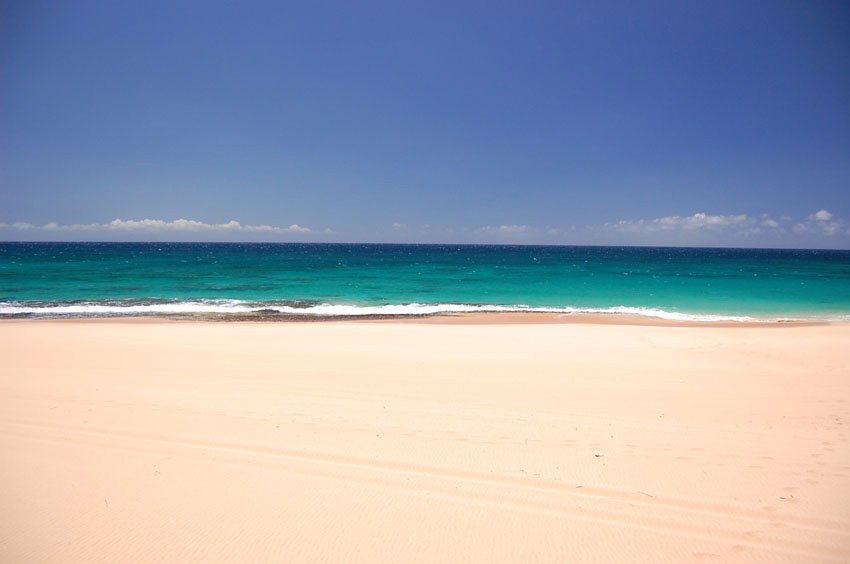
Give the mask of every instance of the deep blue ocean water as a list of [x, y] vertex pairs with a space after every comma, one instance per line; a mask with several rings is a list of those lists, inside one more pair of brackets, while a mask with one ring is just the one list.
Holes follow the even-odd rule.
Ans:
[[534, 309], [570, 312], [591, 311], [630, 312], [676, 319], [757, 318], [850, 318], [850, 251], [599, 247], [419, 245], [168, 243], [0, 243], [0, 315], [75, 315], [204, 312], [247, 312], [262, 309], [305, 314], [429, 313], [443, 311]]

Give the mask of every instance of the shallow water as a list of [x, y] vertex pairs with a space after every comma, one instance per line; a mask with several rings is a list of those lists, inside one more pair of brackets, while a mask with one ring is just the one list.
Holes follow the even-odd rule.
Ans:
[[301, 314], [341, 315], [427, 313], [457, 311], [533, 309], [542, 311], [635, 313], [675, 319], [813, 318], [850, 319], [850, 251], [603, 247], [408, 245], [179, 243], [0, 243], [0, 315], [65, 315], [171, 313], [242, 313], [262, 309]]

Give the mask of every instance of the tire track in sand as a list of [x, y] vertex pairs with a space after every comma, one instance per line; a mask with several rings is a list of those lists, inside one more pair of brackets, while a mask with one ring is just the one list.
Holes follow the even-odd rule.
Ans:
[[[358, 482], [384, 488], [398, 488], [414, 491], [425, 491], [442, 497], [470, 501], [490, 506], [558, 515], [656, 532], [670, 532], [715, 540], [721, 537], [740, 548], [763, 548], [839, 562], [850, 561], [850, 524], [819, 518], [773, 514], [703, 502], [602, 488], [552, 483], [502, 475], [292, 449], [278, 446], [236, 443], [198, 438], [48, 425], [22, 421], [0, 421], [2, 425], [13, 428], [3, 434], [14, 437], [151, 453], [166, 453], [200, 461], [252, 466], [265, 466], [290, 473]], [[788, 530], [806, 530], [806, 537], [819, 536], [819, 541], [792, 539], [777, 535]], [[696, 522], [698, 516], [709, 517], [709, 523]], [[241, 460], [233, 454], [250, 456], [250, 461]], [[640, 508], [647, 513], [638, 514], [634, 508]], [[591, 501], [596, 507], [586, 506]]]

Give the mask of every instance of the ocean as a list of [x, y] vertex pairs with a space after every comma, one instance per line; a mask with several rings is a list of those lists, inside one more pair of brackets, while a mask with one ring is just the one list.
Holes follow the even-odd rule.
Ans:
[[687, 248], [351, 244], [181, 243], [19, 243], [0, 243], [0, 316], [15, 317], [174, 314], [279, 314], [311, 316], [402, 315], [476, 311], [537, 311], [571, 313], [629, 313], [675, 320], [850, 319], [850, 251]]

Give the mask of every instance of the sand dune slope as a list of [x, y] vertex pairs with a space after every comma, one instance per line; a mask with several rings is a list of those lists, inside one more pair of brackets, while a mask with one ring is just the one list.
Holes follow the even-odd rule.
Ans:
[[850, 562], [850, 326], [735, 328], [645, 327], [602, 325], [454, 325], [401, 323], [229, 324], [223, 323], [39, 322], [0, 322], [0, 505], [0, 562], [431, 562], [435, 561], [666, 562]]

